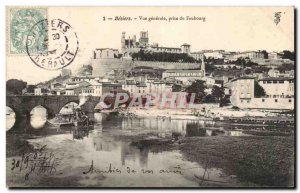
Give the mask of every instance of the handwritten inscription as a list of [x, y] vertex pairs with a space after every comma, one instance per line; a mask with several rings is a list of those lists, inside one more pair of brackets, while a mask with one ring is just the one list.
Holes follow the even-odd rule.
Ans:
[[145, 169], [137, 170], [128, 166], [125, 167], [125, 169], [123, 168], [114, 167], [111, 163], [106, 167], [103, 169], [95, 168], [94, 165], [94, 161], [92, 160], [91, 164], [87, 170], [83, 171], [83, 174], [120, 174], [125, 173], [132, 174], [136, 174], [140, 173], [145, 174], [153, 174], [157, 173], [162, 174], [172, 174], [170, 173], [177, 174], [183, 174], [183, 170], [185, 170], [179, 167], [181, 166], [177, 166], [170, 169], [165, 169], [163, 168], [156, 171], [149, 169]]
[[48, 175], [55, 174], [56, 172], [57, 160], [53, 152], [47, 152], [46, 149], [46, 144], [45, 146], [30, 153], [23, 153], [21, 158], [19, 159], [12, 159], [11, 168], [12, 171], [21, 171], [19, 172], [25, 171], [25, 180], [29, 180], [30, 175], [34, 173], [38, 175], [42, 175], [43, 174]]

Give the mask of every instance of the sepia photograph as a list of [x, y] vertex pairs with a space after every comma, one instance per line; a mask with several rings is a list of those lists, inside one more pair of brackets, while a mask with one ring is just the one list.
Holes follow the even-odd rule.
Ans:
[[295, 6], [212, 7], [188, 6], [136, 6], [107, 6], [7, 6], [5, 10], [6, 26], [6, 182], [7, 188], [222, 188], [295, 188], [296, 171], [295, 90]]

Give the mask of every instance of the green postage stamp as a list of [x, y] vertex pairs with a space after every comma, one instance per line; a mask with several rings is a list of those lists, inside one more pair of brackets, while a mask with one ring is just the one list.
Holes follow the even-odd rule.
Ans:
[[[18, 7], [14, 8], [8, 8], [9, 14], [8, 12], [9, 18], [9, 35], [10, 39], [9, 44], [9, 53], [15, 55], [24, 55], [28, 52], [33, 54], [39, 52], [39, 53], [43, 52], [47, 52], [47, 47], [48, 47], [45, 43], [48, 38], [47, 29], [47, 25], [36, 28], [35, 34], [32, 39], [32, 35], [28, 40], [28, 33], [31, 31], [35, 24], [42, 20], [47, 19], [47, 8], [23, 8]], [[26, 43], [28, 44], [26, 49]]]

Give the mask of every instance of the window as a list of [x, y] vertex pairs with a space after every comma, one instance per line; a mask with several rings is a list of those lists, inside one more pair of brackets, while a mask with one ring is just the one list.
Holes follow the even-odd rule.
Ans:
[[275, 102], [278, 102], [278, 99], [275, 99]]
[[285, 82], [282, 80], [280, 80], [279, 83], [282, 84]]
[[262, 102], [265, 102], [265, 99], [262, 99]]
[[292, 102], [291, 98], [290, 100], [289, 98], [289, 102]]
[[276, 84], [279, 82], [276, 80], [274, 80], [273, 83]]
[[266, 84], [266, 81], [263, 81], [263, 84]]
[[267, 81], [267, 84], [271, 84], [273, 82], [271, 81]]

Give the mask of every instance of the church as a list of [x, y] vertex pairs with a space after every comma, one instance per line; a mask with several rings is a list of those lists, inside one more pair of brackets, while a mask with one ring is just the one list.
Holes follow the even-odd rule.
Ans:
[[122, 31], [121, 42], [121, 52], [124, 58], [130, 58], [130, 55], [133, 53], [139, 52], [141, 49], [153, 52], [158, 52], [177, 53], [183, 53], [190, 54], [190, 47], [192, 46], [186, 43], [183, 44], [179, 47], [166, 47], [160, 46], [156, 43], [152, 44], [149, 44], [149, 42], [148, 31], [141, 31], [138, 41], [136, 35], [134, 35], [131, 39], [130, 37], [126, 38], [126, 33]]

